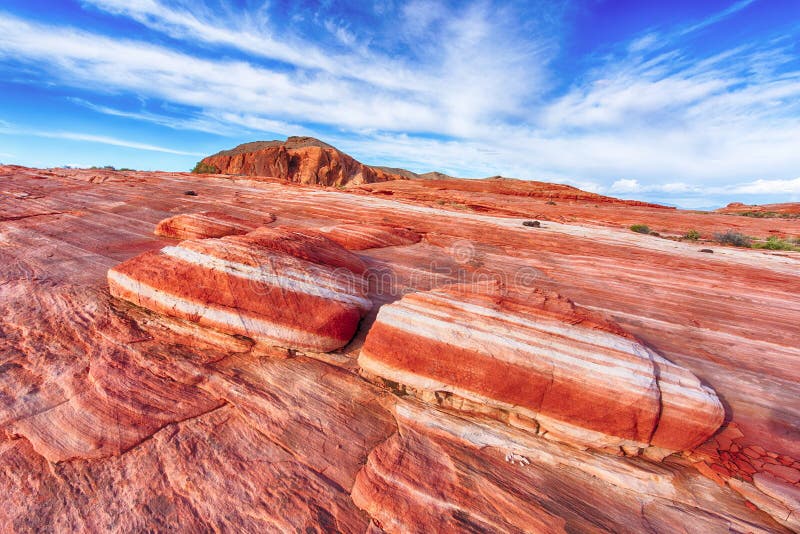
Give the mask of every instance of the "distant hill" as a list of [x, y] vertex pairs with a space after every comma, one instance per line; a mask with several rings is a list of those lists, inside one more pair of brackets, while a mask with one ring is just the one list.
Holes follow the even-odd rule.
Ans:
[[451, 180], [459, 178], [439, 172], [416, 173], [407, 169], [363, 164], [340, 150], [318, 139], [311, 137], [291, 136], [284, 141], [278, 140], [249, 142], [204, 158], [196, 168], [195, 172], [229, 174], [272, 177], [300, 183], [332, 186], [339, 185], [355, 185], [396, 180]]
[[422, 189], [431, 191], [444, 188], [453, 191], [460, 191], [466, 194], [485, 193], [524, 197], [537, 197], [546, 199], [594, 202], [622, 202], [629, 205], [662, 207], [655, 204], [636, 201], [624, 201], [584, 191], [568, 185], [515, 179], [496, 175], [485, 178], [459, 178], [435, 171], [420, 174], [407, 169], [363, 164], [344, 152], [316, 138], [293, 136], [283, 140], [249, 142], [204, 158], [198, 165], [195, 172], [269, 177], [300, 183], [333, 186], [376, 184], [384, 183], [386, 193], [393, 189], [392, 182], [422, 182]]
[[750, 205], [739, 202], [733, 202], [722, 208], [715, 210], [718, 213], [730, 214], [747, 216], [761, 218], [791, 218], [800, 217], [800, 203], [786, 203], [758, 205]]
[[403, 174], [388, 172], [380, 168], [365, 165], [332, 146], [312, 137], [290, 137], [283, 141], [263, 141], [246, 143], [229, 150], [225, 150], [203, 159], [196, 170], [200, 172], [273, 177], [299, 183], [333, 186], [382, 182], [390, 180], [407, 179]]

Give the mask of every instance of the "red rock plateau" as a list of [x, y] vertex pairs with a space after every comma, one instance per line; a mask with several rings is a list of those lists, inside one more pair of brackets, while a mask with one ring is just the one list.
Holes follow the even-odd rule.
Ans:
[[729, 214], [771, 218], [780, 217], [792, 218], [796, 217], [800, 217], [800, 203], [788, 203], [760, 205], [749, 205], [737, 202], [730, 204], [723, 208], [716, 210], [716, 213], [724, 213]]
[[[800, 219], [691, 212], [608, 198], [564, 186], [506, 180], [409, 179], [335, 187], [299, 184], [291, 177], [37, 169], [0, 166], [0, 488], [8, 497], [0, 511], [1, 531], [492, 532], [787, 532], [800, 530], [800, 253], [724, 247], [705, 239], [729, 228], [754, 236], [800, 236]], [[646, 224], [662, 236], [633, 233], [630, 224]], [[691, 228], [702, 234], [699, 242], [679, 238]]]
[[303, 184], [317, 184], [331, 186], [379, 182], [389, 180], [404, 179], [405, 176], [388, 172], [382, 168], [365, 165], [330, 145], [311, 137], [290, 137], [285, 141], [269, 141], [246, 143], [203, 159], [201, 163], [205, 164], [207, 169], [225, 174], [274, 177]]

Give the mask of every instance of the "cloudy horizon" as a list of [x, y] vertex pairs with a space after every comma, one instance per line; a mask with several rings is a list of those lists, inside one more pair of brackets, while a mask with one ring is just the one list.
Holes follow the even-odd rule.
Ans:
[[525, 2], [436, 2], [430, 0], [355, 2], [270, 2], [122, 0], [90, 0], [57, 2], [11, 0], [0, 7], [0, 161], [39, 167], [109, 165], [144, 169], [187, 170], [201, 157], [248, 141], [303, 135], [318, 137], [366, 163], [473, 177], [496, 175], [564, 183], [599, 193], [694, 208], [718, 207], [732, 201], [759, 203], [800, 201], [800, 4], [791, 0], [679, 1], [656, 7], [624, 0], [576, 0]]

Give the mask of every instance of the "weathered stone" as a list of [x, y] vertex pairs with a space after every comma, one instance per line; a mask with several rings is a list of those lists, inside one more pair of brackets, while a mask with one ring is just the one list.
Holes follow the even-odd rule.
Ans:
[[155, 229], [155, 234], [161, 236], [181, 239], [204, 238], [216, 238], [231, 235], [245, 234], [263, 225], [274, 221], [275, 217], [270, 214], [263, 214], [250, 220], [246, 220], [219, 212], [201, 212], [203, 213], [183, 214], [174, 216], [159, 222]]
[[[341, 250], [342, 259], [331, 264], [313, 263], [286, 253], [290, 246], [269, 247], [274, 240], [262, 239], [258, 236], [232, 236], [219, 239], [188, 240], [157, 252], [148, 252], [113, 268], [107, 274], [112, 295], [157, 312], [184, 319], [231, 334], [243, 335], [263, 343], [297, 349], [325, 352], [341, 347], [351, 340], [361, 318], [371, 307], [364, 282], [358, 275], [340, 266], [352, 262], [347, 251]], [[293, 233], [276, 230], [269, 237], [281, 236], [280, 244], [285, 244], [292, 239]], [[315, 256], [318, 252], [310, 250], [303, 254], [307, 241], [291, 245], [297, 247], [299, 256]]]
[[382, 307], [361, 351], [358, 363], [365, 372], [422, 390], [447, 392], [508, 412], [518, 413], [534, 419], [551, 434], [598, 448], [613, 446], [636, 447], [655, 446], [672, 450], [690, 449], [708, 439], [721, 425], [725, 413], [714, 392], [703, 386], [691, 373], [667, 361], [598, 316], [575, 307], [555, 294], [533, 293], [522, 298], [474, 291], [471, 286], [408, 295], [399, 301]]

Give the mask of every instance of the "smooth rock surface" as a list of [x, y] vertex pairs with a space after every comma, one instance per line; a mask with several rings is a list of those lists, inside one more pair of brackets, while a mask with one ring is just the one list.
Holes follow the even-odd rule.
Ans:
[[[289, 348], [325, 352], [342, 347], [353, 337], [360, 319], [373, 305], [366, 296], [366, 285], [358, 275], [337, 265], [313, 263], [286, 253], [287, 247], [269, 247], [272, 241], [256, 236], [232, 236], [219, 239], [188, 240], [155, 252], [144, 253], [109, 270], [108, 277], [111, 294], [153, 311], [188, 320], [226, 333], [242, 335], [263, 343]], [[279, 235], [282, 243], [288, 242], [294, 234], [277, 230], [269, 238]], [[344, 259], [336, 263], [343, 265], [356, 260], [346, 257], [350, 254], [343, 250]], [[296, 245], [302, 249], [307, 242]]]
[[200, 212], [202, 213], [182, 214], [160, 221], [153, 232], [158, 236], [181, 239], [219, 238], [224, 236], [245, 234], [259, 227], [274, 221], [275, 217], [271, 214], [267, 214], [255, 220], [246, 220], [219, 212]]
[[412, 245], [420, 241], [422, 237], [417, 233], [407, 229], [381, 225], [367, 225], [344, 224], [319, 228], [320, 233], [329, 239], [338, 243], [348, 250], [361, 250], [394, 246]]
[[[641, 222], [669, 237], [695, 229], [705, 236], [732, 228], [761, 238], [773, 230], [800, 238], [800, 221], [699, 213], [610, 200], [562, 186], [492, 180], [391, 181], [340, 191], [304, 186], [267, 176], [241, 177], [97, 170], [37, 169], [0, 166], [0, 489], [8, 497], [0, 509], [0, 523], [7, 531], [247, 531], [358, 532], [455, 531], [471, 525], [491, 525], [495, 531], [555, 530], [605, 532], [785, 532], [788, 507], [762, 479], [766, 464], [800, 468], [800, 350], [794, 341], [800, 316], [800, 258], [795, 254], [714, 246], [714, 256], [696, 252], [705, 245], [635, 234], [626, 227]], [[429, 403], [415, 403], [359, 378], [356, 358], [379, 309], [408, 293], [477, 279], [502, 282], [514, 291], [550, 290], [606, 317], [717, 392], [725, 408], [725, 427], [689, 455], [624, 457], [568, 446], [479, 413], [447, 412]], [[307, 253], [304, 260], [327, 270], [335, 258], [366, 275], [372, 306], [349, 345], [336, 353], [295, 356], [182, 319], [155, 313], [109, 295], [107, 270], [138, 256], [176, 243], [152, 234], [159, 221], [177, 214], [217, 211], [255, 222], [267, 207], [281, 226], [327, 248], [297, 246], [298, 237], [263, 236], [264, 241]], [[424, 236], [417, 244], [365, 249], [344, 257], [342, 246], [321, 238], [319, 229], [344, 224], [407, 228]], [[534, 217], [543, 223], [535, 232], [521, 223]]]
[[408, 295], [381, 308], [361, 350], [358, 363], [365, 372], [423, 391], [449, 393], [498, 410], [498, 416], [520, 415], [536, 421], [543, 431], [595, 448], [614, 446], [643, 448], [651, 445], [672, 451], [689, 449], [706, 441], [721, 425], [725, 412], [716, 394], [685, 369], [675, 366], [597, 315], [577, 308], [554, 293], [534, 292], [524, 295], [510, 295], [497, 285], [487, 289], [472, 284]]
[[638, 459], [620, 459], [597, 453], [576, 451], [571, 447], [533, 437], [493, 421], [447, 413], [415, 402], [400, 402], [394, 410], [400, 430], [372, 451], [353, 488], [352, 499], [388, 532], [419, 532], [423, 523], [436, 532], [676, 532], [773, 532], [781, 528], [760, 525], [756, 514], [729, 490], [720, 488], [698, 474], [684, 471], [676, 464], [651, 464]]

